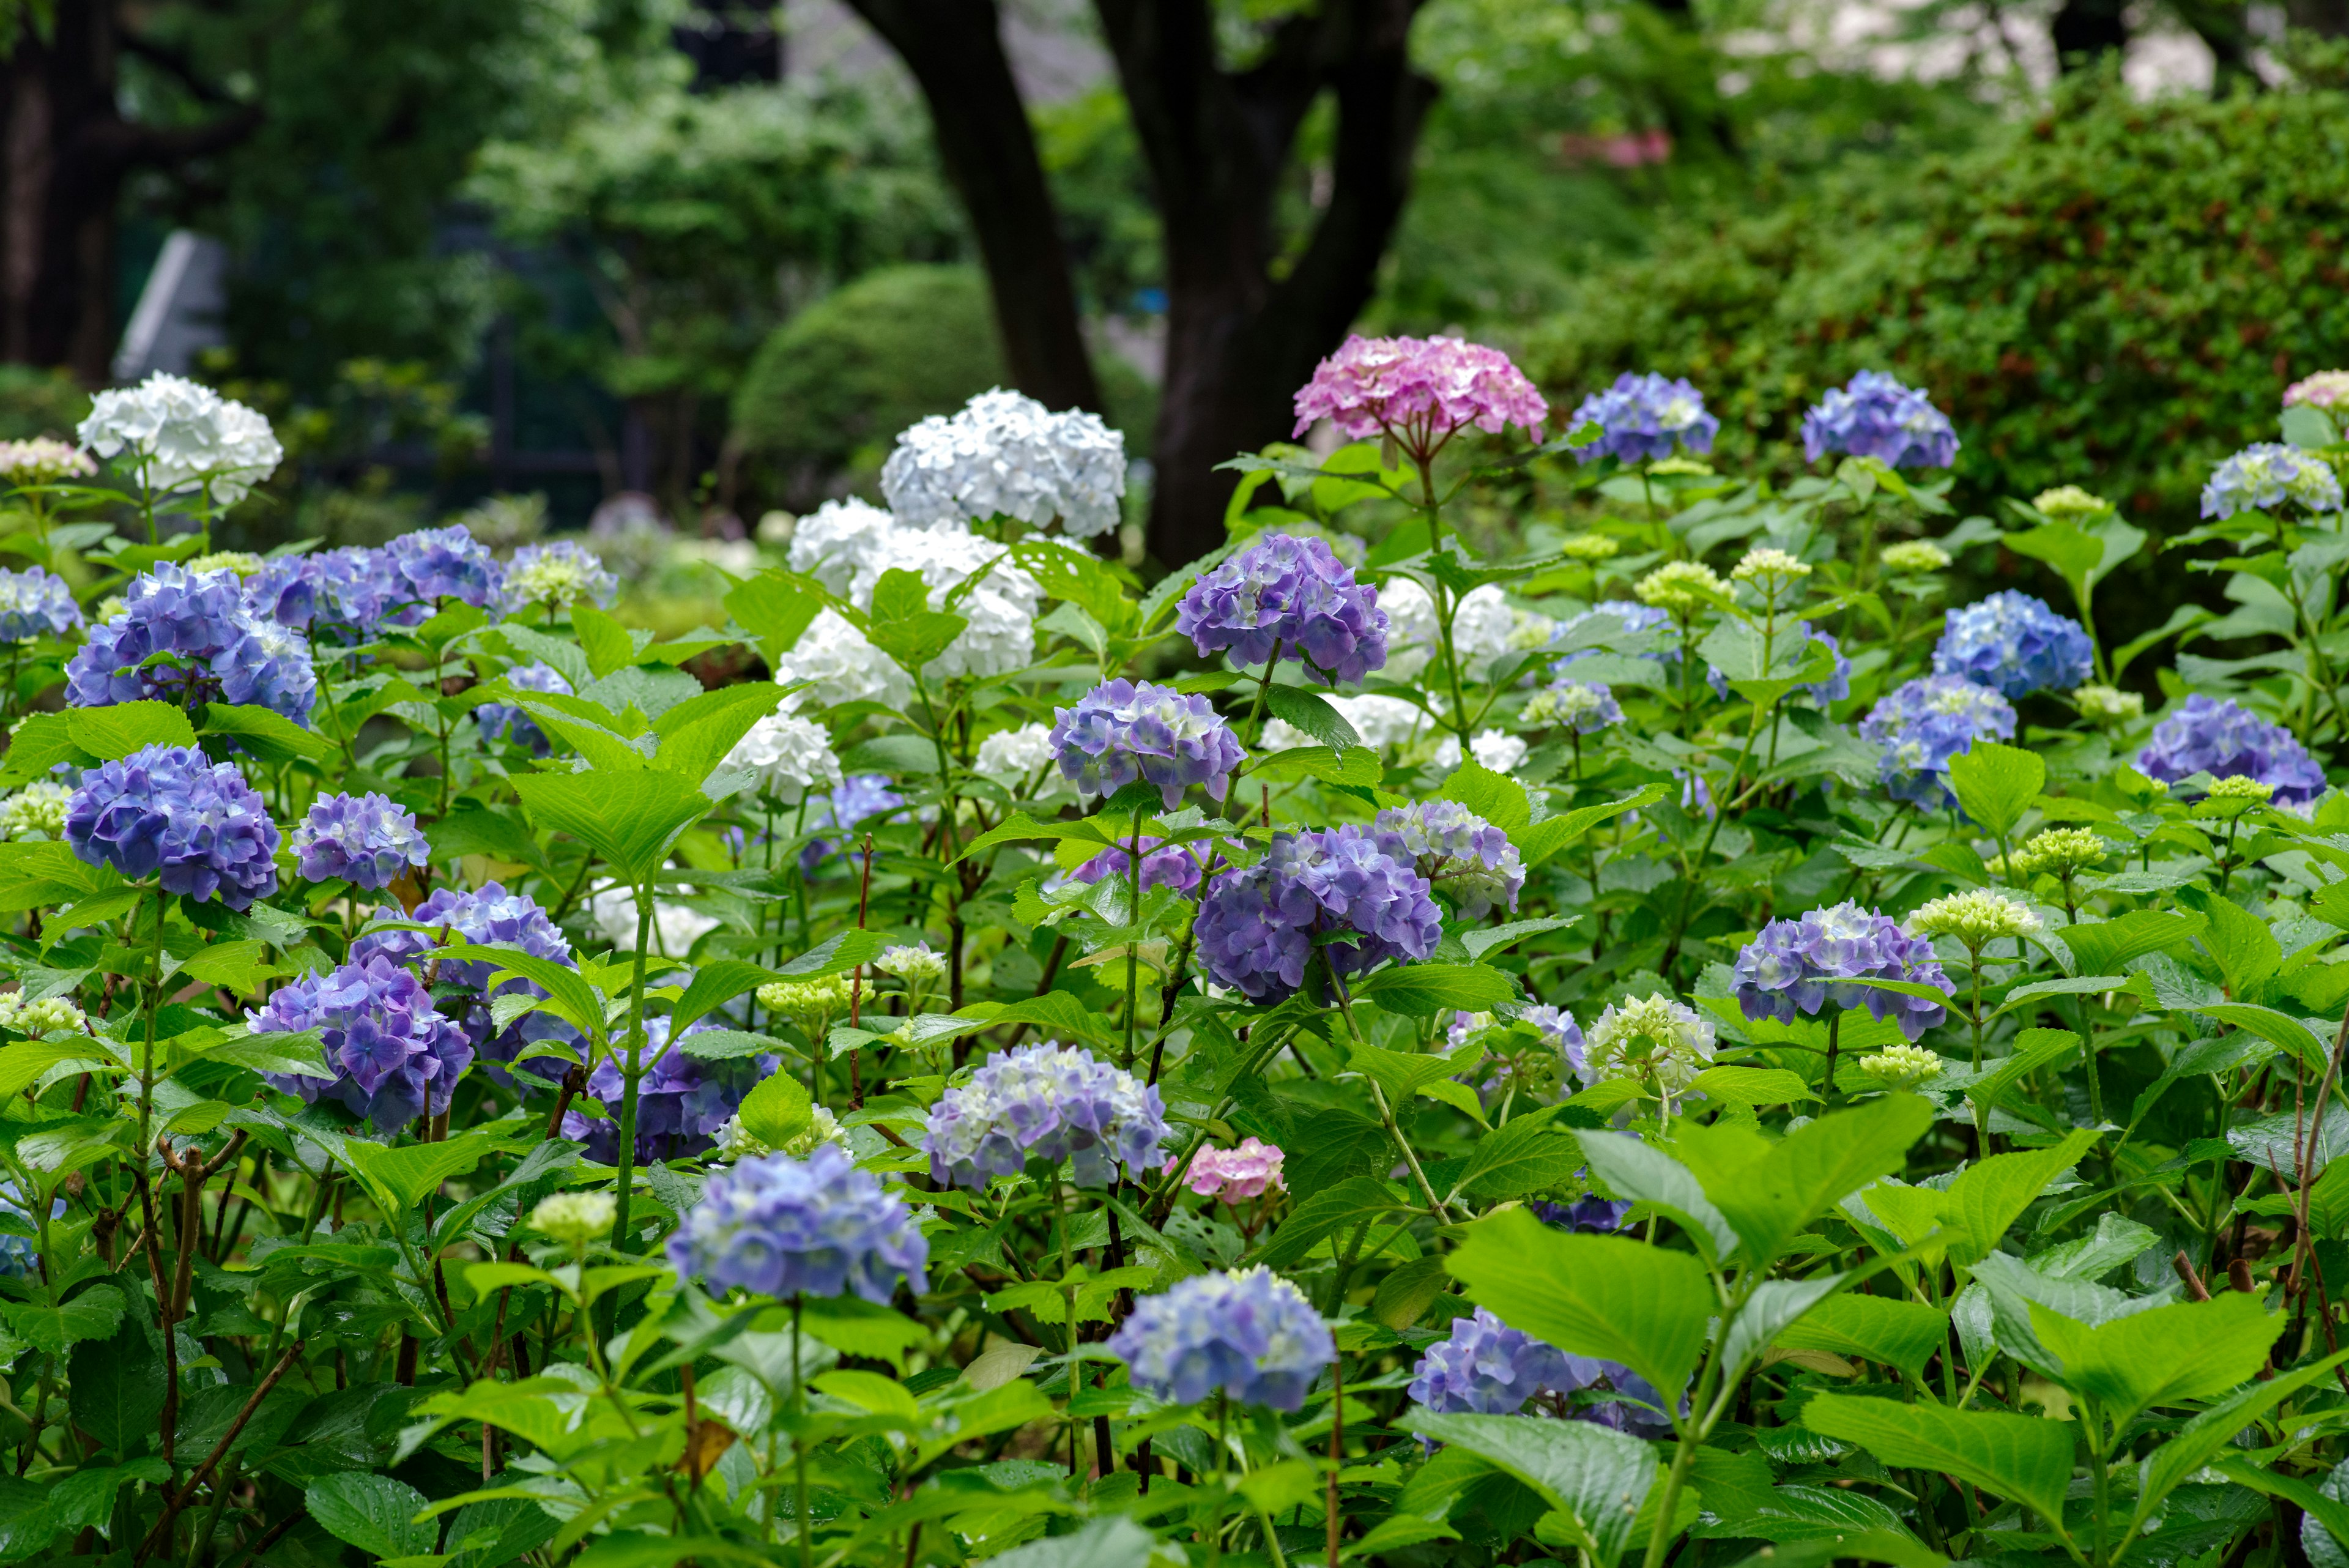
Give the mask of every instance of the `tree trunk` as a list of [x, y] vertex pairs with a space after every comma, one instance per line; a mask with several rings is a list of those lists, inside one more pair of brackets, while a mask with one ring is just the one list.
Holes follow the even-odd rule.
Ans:
[[0, 159], [0, 356], [12, 362], [69, 367], [88, 386], [102, 385], [108, 377], [114, 339], [111, 306], [116, 202], [125, 165], [123, 127], [115, 109], [116, 23], [111, 4], [88, 3], [59, 5], [47, 37], [26, 26], [0, 72], [0, 126], [5, 126], [5, 159]]
[[2062, 69], [2068, 72], [2088, 66], [2105, 55], [2124, 49], [2128, 40], [2125, 0], [2064, 0], [2054, 17], [2050, 31]]

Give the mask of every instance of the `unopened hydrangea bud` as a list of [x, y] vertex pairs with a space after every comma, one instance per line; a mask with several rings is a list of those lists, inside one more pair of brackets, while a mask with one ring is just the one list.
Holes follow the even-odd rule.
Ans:
[[1992, 940], [2003, 938], [2016, 939], [2040, 931], [2044, 924], [2028, 906], [2014, 898], [1986, 889], [1975, 889], [1934, 898], [1912, 912], [1907, 924], [1912, 932], [1921, 937], [1952, 937], [1974, 952]]
[[73, 793], [67, 785], [49, 780], [36, 780], [0, 802], [0, 836], [15, 839], [40, 836], [55, 841], [63, 836], [67, 808]]
[[224, 571], [233, 575], [241, 581], [256, 576], [264, 570], [266, 562], [259, 556], [251, 552], [213, 552], [197, 556], [187, 562], [187, 568], [191, 574], [200, 575]]
[[2033, 498], [2033, 507], [2054, 522], [2078, 522], [2108, 514], [2114, 510], [2111, 504], [2079, 486], [2067, 484], [2044, 491]]
[[2275, 794], [2275, 786], [2244, 775], [2231, 775], [2214, 781], [2209, 792], [2209, 799], [2243, 800], [2264, 803]]
[[1767, 579], [1788, 581], [1812, 575], [1813, 567], [1785, 550], [1765, 546], [1750, 549], [1733, 567], [1731, 576], [1736, 581], [1754, 581]]
[[2066, 877], [2101, 864], [2113, 851], [2111, 846], [2092, 830], [2084, 828], [2052, 828], [2038, 833], [2018, 849], [2016, 870]]
[[1676, 561], [1664, 564], [1640, 579], [1633, 589], [1642, 603], [1683, 617], [1692, 615], [1707, 604], [1728, 596], [1728, 586], [1708, 566], [1695, 561]]
[[908, 946], [901, 945], [885, 948], [875, 962], [875, 968], [912, 985], [932, 985], [945, 980], [947, 971], [946, 960], [923, 943]]
[[54, 997], [35, 1001], [23, 1000], [20, 992], [0, 993], [0, 1025], [34, 1039], [62, 1032], [79, 1033], [88, 1033], [87, 1018], [82, 1009], [68, 997]]
[[1885, 545], [1879, 552], [1879, 561], [1886, 570], [1896, 573], [1909, 574], [1940, 571], [1951, 565], [1952, 556], [1940, 545], [1926, 541], [1902, 541]]
[[807, 981], [791, 980], [772, 981], [761, 985], [755, 993], [761, 1005], [805, 1027], [818, 1025], [848, 1010], [851, 998], [851, 979], [843, 973]]
[[1888, 1090], [1908, 1089], [1940, 1075], [1944, 1065], [1937, 1054], [1925, 1047], [1904, 1044], [1889, 1046], [1883, 1051], [1861, 1058], [1857, 1064], [1859, 1071]]
[[1566, 537], [1558, 547], [1569, 558], [1588, 562], [1596, 562], [1609, 559], [1620, 552], [1620, 543], [1612, 536], [1594, 532], [1583, 532]]
[[2146, 701], [2141, 694], [2120, 691], [2109, 686], [2092, 684], [2080, 687], [2071, 694], [2073, 702], [2083, 715], [2098, 723], [2127, 722], [2142, 717]]
[[592, 1244], [609, 1237], [618, 1213], [616, 1196], [606, 1192], [567, 1192], [555, 1194], [539, 1202], [529, 1216], [532, 1228], [581, 1254]]

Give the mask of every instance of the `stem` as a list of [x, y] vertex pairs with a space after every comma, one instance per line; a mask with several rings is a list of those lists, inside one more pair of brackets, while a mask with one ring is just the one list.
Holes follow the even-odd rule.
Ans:
[[[630, 1220], [635, 1151], [634, 1147], [639, 1103], [639, 1085], [647, 1065], [642, 1060], [644, 1045], [647, 1043], [643, 1015], [647, 950], [653, 918], [652, 887], [649, 877], [636, 888], [638, 919], [631, 996], [631, 1010], [618, 1143], [615, 1243], [623, 1252], [634, 1251]], [[607, 1337], [614, 1329], [618, 1303], [616, 1294], [607, 1294], [599, 1305], [602, 1331]]]
[[154, 1082], [158, 1017], [163, 1000], [164, 979], [161, 971], [167, 897], [159, 887], [156, 890], [156, 930], [151, 954], [154, 988], [147, 1012], [143, 1057], [140, 1075], [139, 1135], [136, 1147], [142, 1160], [149, 1151]]
[[[812, 1523], [807, 1474], [806, 1444], [802, 1432], [793, 1432], [796, 1503], [798, 1522], [798, 1552], [801, 1568], [812, 1568]], [[804, 1417], [805, 1401], [802, 1368], [802, 1323], [803, 1293], [795, 1292], [792, 1302], [793, 1397], [797, 1412]]]

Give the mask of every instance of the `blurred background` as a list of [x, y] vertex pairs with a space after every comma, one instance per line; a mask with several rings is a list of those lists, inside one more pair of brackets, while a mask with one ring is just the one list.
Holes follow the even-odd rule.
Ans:
[[1792, 473], [1800, 410], [1823, 389], [1872, 365], [1928, 389], [1958, 424], [1960, 511], [2064, 482], [2087, 485], [2157, 532], [2185, 529], [2209, 462], [2272, 431], [2282, 385], [2349, 356], [2349, 0], [0, 0], [0, 437], [71, 431], [91, 389], [163, 369], [196, 375], [270, 414], [293, 460], [233, 521], [236, 543], [371, 543], [455, 514], [500, 544], [591, 520], [645, 592], [660, 572], [750, 560], [761, 520], [873, 486], [895, 432], [997, 383], [1110, 417], [1137, 460], [1129, 552], [1171, 566], [1220, 542], [1229, 454], [1289, 437], [1289, 394], [1348, 329], [1456, 333], [1505, 346], [1566, 407], [1627, 368], [1692, 377], [1724, 421], [1716, 462]]

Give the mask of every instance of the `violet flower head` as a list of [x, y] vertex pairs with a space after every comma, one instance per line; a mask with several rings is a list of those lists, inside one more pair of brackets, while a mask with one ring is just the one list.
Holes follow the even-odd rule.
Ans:
[[[805, 823], [809, 830], [830, 829], [850, 834], [874, 817], [904, 806], [904, 797], [891, 788], [885, 774], [849, 774], [836, 791], [810, 794], [805, 798]], [[802, 875], [812, 876], [826, 859], [844, 847], [853, 855], [858, 852], [855, 846], [844, 836], [838, 840], [821, 837], [812, 838], [799, 854]]]
[[388, 551], [347, 546], [331, 551], [272, 558], [243, 587], [245, 603], [254, 615], [297, 630], [316, 640], [346, 645], [373, 641], [388, 623], [415, 624], [424, 618], [422, 607], [407, 602], [413, 597]]
[[[706, 1153], [717, 1146], [717, 1138], [751, 1089], [780, 1069], [780, 1059], [771, 1054], [708, 1061], [691, 1055], [678, 1041], [670, 1039], [671, 1021], [665, 1016], [645, 1020], [647, 1041], [641, 1049], [647, 1070], [639, 1081], [634, 1159], [642, 1164]], [[585, 1144], [588, 1158], [605, 1164], [616, 1164], [619, 1144], [619, 1120], [626, 1087], [621, 1060], [627, 1048], [625, 1041], [616, 1041], [613, 1049], [588, 1075], [586, 1092], [611, 1114], [592, 1121], [576, 1110], [565, 1112], [562, 1135]], [[714, 1020], [704, 1020], [688, 1027], [682, 1040], [718, 1026]]]
[[2312, 512], [2338, 512], [2344, 505], [2344, 493], [2338, 475], [2324, 460], [2287, 443], [2255, 443], [2222, 462], [2202, 488], [2199, 513], [2205, 518], [2225, 519], [2243, 511], [2267, 511], [2292, 502]]
[[1434, 800], [1380, 811], [1372, 826], [1379, 847], [1396, 859], [1413, 865], [1421, 875], [1452, 899], [1463, 918], [1476, 920], [1498, 906], [1515, 910], [1526, 877], [1520, 854], [1504, 832], [1455, 801]]
[[1252, 867], [1233, 868], [1210, 883], [1194, 927], [1198, 953], [1211, 978], [1262, 1003], [1281, 1001], [1299, 990], [1319, 933], [1354, 932], [1352, 943], [1331, 942], [1320, 950], [1338, 974], [1354, 974], [1391, 959], [1424, 960], [1443, 935], [1429, 880], [1360, 826], [1348, 825], [1330, 829], [1276, 834], [1264, 857]]
[[1956, 675], [1939, 675], [1909, 680], [1877, 702], [1860, 726], [1860, 738], [1885, 748], [1878, 773], [1890, 795], [1937, 810], [1956, 805], [1946, 783], [1950, 757], [1967, 752], [1978, 739], [2007, 740], [2015, 733], [2016, 715], [2012, 704], [1995, 691]]
[[[1156, 886], [1169, 886], [1188, 898], [1196, 896], [1202, 874], [1199, 863], [1183, 845], [1165, 845], [1158, 836], [1142, 836], [1141, 885], [1144, 890]], [[1130, 853], [1125, 847], [1107, 848], [1082, 864], [1070, 874], [1073, 881], [1092, 885], [1107, 876], [1123, 881], [1130, 877]]]
[[1045, 1043], [992, 1055], [964, 1085], [947, 1089], [928, 1113], [923, 1147], [930, 1158], [933, 1180], [983, 1190], [995, 1177], [1017, 1175], [1030, 1158], [1071, 1161], [1073, 1183], [1080, 1187], [1108, 1187], [1121, 1160], [1131, 1176], [1163, 1167], [1167, 1130], [1159, 1090], [1080, 1049]]
[[1407, 1390], [1412, 1399], [1433, 1413], [1516, 1414], [1537, 1396], [1569, 1394], [1596, 1381], [1598, 1365], [1569, 1355], [1506, 1324], [1480, 1305], [1470, 1317], [1452, 1319], [1450, 1339], [1428, 1346], [1416, 1365]]
[[1322, 361], [1295, 399], [1295, 435], [1301, 436], [1324, 417], [1352, 440], [1388, 434], [1415, 459], [1429, 459], [1456, 431], [1472, 426], [1495, 436], [1513, 424], [1537, 439], [1548, 408], [1532, 382], [1498, 349], [1443, 337], [1365, 338], [1357, 334]]
[[1670, 456], [1676, 441], [1695, 453], [1710, 453], [1720, 421], [1707, 411], [1703, 397], [1688, 379], [1625, 372], [1607, 390], [1588, 396], [1567, 423], [1570, 432], [1593, 422], [1602, 428], [1597, 438], [1571, 449], [1583, 460], [1609, 454], [1627, 463]]
[[1634, 1204], [1628, 1200], [1610, 1199], [1588, 1194], [1568, 1204], [1537, 1200], [1527, 1204], [1528, 1210], [1545, 1225], [1578, 1233], [1613, 1234], [1624, 1230]]
[[156, 744], [86, 772], [67, 805], [64, 835], [78, 857], [89, 865], [107, 865], [134, 880], [157, 876], [162, 889], [203, 901], [215, 898], [240, 913], [278, 889], [274, 856], [282, 838], [263, 801], [233, 763], [213, 763], [196, 748]]
[[874, 1174], [857, 1168], [838, 1146], [820, 1142], [804, 1160], [780, 1154], [745, 1159], [710, 1177], [699, 1199], [667, 1241], [667, 1257], [683, 1282], [699, 1276], [720, 1295], [737, 1286], [777, 1300], [804, 1295], [830, 1298], [851, 1293], [875, 1304], [886, 1304], [902, 1277], [918, 1293], [927, 1288], [928, 1244], [902, 1196], [885, 1190]]
[[1226, 795], [1232, 774], [1248, 753], [1204, 695], [1180, 693], [1167, 686], [1117, 678], [1093, 689], [1071, 708], [1057, 709], [1050, 738], [1062, 774], [1081, 794], [1106, 796], [1139, 778], [1159, 788], [1166, 810], [1174, 810], [1188, 786], [1200, 784], [1219, 803]]
[[2093, 676], [2093, 649], [2081, 623], [2055, 612], [2040, 598], [2009, 589], [1946, 614], [1945, 629], [1933, 652], [1934, 674], [1961, 676], [2013, 700], [2038, 691], [2070, 691]]
[[2172, 784], [2201, 772], [2220, 780], [2232, 776], [2248, 777], [2272, 787], [2276, 805], [2301, 805], [2325, 791], [2323, 769], [2287, 729], [2265, 722], [2230, 701], [2197, 693], [2155, 727], [2148, 744], [2138, 754], [2137, 764], [2148, 776]]
[[[306, 729], [317, 690], [309, 646], [300, 634], [247, 610], [239, 580], [229, 571], [196, 574], [167, 562], [141, 575], [125, 593], [126, 610], [113, 619], [89, 628], [88, 639], [67, 665], [67, 700], [75, 707], [99, 707], [142, 700], [160, 700], [188, 708], [213, 701], [266, 707]], [[148, 665], [159, 654], [166, 661]]]
[[20, 572], [0, 570], [0, 642], [22, 642], [45, 635], [63, 637], [83, 626], [83, 615], [67, 583], [37, 565]]
[[425, 1113], [443, 1114], [450, 1106], [456, 1082], [475, 1054], [460, 1027], [438, 1012], [431, 995], [417, 976], [382, 955], [344, 964], [325, 976], [306, 975], [279, 989], [247, 1019], [254, 1034], [321, 1030], [326, 1064], [338, 1075], [331, 1083], [295, 1075], [265, 1075], [274, 1086], [314, 1105], [322, 1095], [330, 1096], [383, 1132], [393, 1132]]
[[1272, 533], [1198, 578], [1179, 604], [1175, 626], [1205, 657], [1226, 651], [1239, 667], [1260, 667], [1276, 660], [1301, 661], [1308, 670], [1334, 683], [1357, 684], [1386, 663], [1390, 619], [1378, 606], [1378, 588], [1361, 583], [1322, 539]]
[[1802, 431], [1807, 462], [1833, 452], [1876, 458], [1891, 467], [1951, 467], [1961, 445], [1948, 416], [1933, 406], [1927, 395], [1882, 372], [1862, 369], [1844, 388], [1829, 389], [1805, 415]]
[[503, 591], [504, 569], [486, 546], [460, 524], [437, 529], [415, 531], [393, 539], [386, 548], [389, 560], [406, 584], [406, 597], [429, 605], [450, 597], [477, 607], [492, 607]]
[[1791, 1023], [1797, 1010], [1814, 1017], [1829, 1002], [1843, 1010], [1864, 1004], [1878, 1021], [1890, 1018], [1910, 1043], [1944, 1020], [1947, 1010], [1937, 1002], [1868, 985], [1871, 979], [1931, 986], [1954, 994], [1927, 940], [1908, 936], [1894, 920], [1847, 901], [1829, 908], [1816, 909], [1796, 919], [1774, 919], [1736, 956], [1733, 993], [1749, 1022], [1767, 1017]]
[[[519, 704], [489, 702], [474, 710], [474, 721], [482, 736], [489, 739], [504, 739], [542, 757], [552, 753], [552, 740]], [[520, 691], [564, 695], [575, 695], [567, 679], [545, 662], [534, 662], [508, 670], [502, 677], [509, 685]]]
[[[447, 939], [471, 944], [511, 946], [530, 956], [576, 968], [569, 943], [540, 906], [525, 894], [509, 892], [493, 880], [476, 890], [438, 888], [410, 916], [395, 908], [378, 908], [375, 919], [409, 919], [431, 930], [374, 930], [359, 936], [350, 950], [354, 961], [381, 956], [419, 970], [437, 958]], [[490, 1004], [497, 995], [546, 996], [545, 990], [517, 975], [487, 991], [498, 963], [480, 959], [440, 960], [434, 979], [471, 1045], [490, 1064], [509, 1064], [526, 1044], [541, 1041], [558, 1041], [576, 1052], [581, 1043], [575, 1030], [545, 1012], [530, 1012], [500, 1030]], [[567, 1064], [543, 1056], [521, 1064], [523, 1070], [544, 1078], [560, 1079]], [[492, 1068], [492, 1075], [504, 1081], [500, 1070]]]
[[1128, 1366], [1131, 1382], [1169, 1400], [1193, 1404], [1219, 1390], [1235, 1401], [1294, 1412], [1335, 1355], [1334, 1341], [1327, 1325], [1297, 1285], [1261, 1268], [1197, 1275], [1182, 1280], [1166, 1293], [1138, 1298], [1133, 1313], [1106, 1346]]
[[1186, 1185], [1196, 1194], [1214, 1197], [1227, 1205], [1261, 1196], [1268, 1190], [1285, 1190], [1282, 1174], [1285, 1153], [1278, 1146], [1267, 1145], [1251, 1136], [1228, 1151], [1203, 1146], [1195, 1155], [1186, 1175]]
[[361, 889], [378, 890], [410, 867], [429, 864], [431, 847], [411, 812], [379, 794], [356, 795], [338, 794], [317, 797], [304, 821], [294, 828], [290, 846], [305, 879], [315, 883], [338, 877]]

